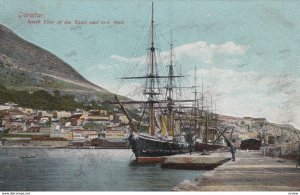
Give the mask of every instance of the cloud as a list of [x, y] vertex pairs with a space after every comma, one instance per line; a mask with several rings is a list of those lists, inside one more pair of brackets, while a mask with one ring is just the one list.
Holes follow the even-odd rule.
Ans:
[[[212, 64], [214, 56], [219, 55], [223, 55], [223, 54], [232, 56], [235, 55], [240, 55], [245, 54], [246, 50], [250, 47], [248, 46], [240, 45], [233, 42], [226, 42], [222, 44], [210, 44], [204, 41], [200, 41], [198, 42], [197, 42], [186, 44], [176, 47], [173, 49], [175, 54], [178, 59], [186, 57], [199, 58], [203, 62], [208, 64]], [[133, 58], [128, 58], [116, 55], [111, 55], [110, 58], [116, 60], [120, 62], [128, 63], [133, 62], [133, 63], [145, 61], [146, 60], [146, 56], [142, 56]], [[169, 51], [164, 51], [159, 54], [164, 62], [168, 61], [169, 53]]]
[[85, 70], [85, 72], [89, 73], [89, 72], [93, 73], [99, 71], [104, 71], [108, 70], [112, 68], [115, 68], [115, 65], [114, 64], [104, 63], [99, 63], [101, 64], [97, 64], [91, 65], [83, 70]]
[[111, 55], [110, 58], [120, 63], [130, 64], [145, 63], [147, 57], [146, 55], [144, 56], [129, 58], [117, 55]]
[[221, 44], [208, 44], [208, 43], [204, 41], [200, 41], [198, 42], [192, 43], [179, 46], [173, 49], [178, 57], [184, 57], [182, 56], [192, 57], [196, 57], [196, 56], [200, 57], [202, 61], [208, 64], [212, 64], [213, 62], [213, 57], [220, 54], [235, 55], [239, 55], [244, 54], [249, 47], [247, 46], [237, 44], [233, 42], [228, 42]]
[[116, 60], [120, 62], [129, 63], [130, 61], [130, 59], [128, 58], [116, 55], [111, 55], [110, 58]]

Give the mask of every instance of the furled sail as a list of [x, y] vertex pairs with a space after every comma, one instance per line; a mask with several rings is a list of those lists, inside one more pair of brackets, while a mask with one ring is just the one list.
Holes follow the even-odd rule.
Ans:
[[161, 127], [162, 133], [162, 135], [165, 136], [167, 135], [167, 116], [165, 115], [161, 115], [161, 123], [162, 127], [161, 125], [162, 129]]
[[181, 131], [181, 129], [180, 120], [175, 120], [174, 131], [175, 136], [180, 135]]

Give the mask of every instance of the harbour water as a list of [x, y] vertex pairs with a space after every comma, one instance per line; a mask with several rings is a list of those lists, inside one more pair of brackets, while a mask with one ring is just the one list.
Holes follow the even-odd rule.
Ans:
[[138, 165], [131, 162], [134, 158], [130, 149], [39, 149], [17, 148], [0, 148], [0, 190], [3, 191], [168, 191], [185, 179], [193, 180], [196, 177], [204, 173], [204, 171], [179, 170], [169, 169], [162, 169], [159, 164]]

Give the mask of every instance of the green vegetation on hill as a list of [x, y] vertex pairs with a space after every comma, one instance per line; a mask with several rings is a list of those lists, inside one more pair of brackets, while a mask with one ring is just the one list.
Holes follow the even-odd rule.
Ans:
[[12, 101], [13, 99], [13, 98], [6, 88], [2, 85], [0, 83], [0, 104], [6, 102]]
[[2, 85], [0, 85], [0, 104], [2, 104], [6, 102], [13, 102], [17, 104], [22, 107], [26, 107], [35, 109], [52, 110], [75, 110], [76, 108], [80, 108], [84, 106], [74, 100], [74, 96], [69, 95], [65, 95], [61, 96], [59, 92], [60, 91], [55, 91], [53, 95], [44, 90], [34, 91], [36, 92], [30, 93], [25, 90], [20, 91], [14, 90], [10, 90], [6, 88]]
[[19, 106], [28, 108], [46, 110], [51, 110], [49, 111], [58, 110], [73, 111], [78, 108], [87, 110], [100, 109], [105, 109], [112, 113], [114, 106], [110, 104], [106, 103], [100, 103], [100, 101], [83, 101], [81, 102], [75, 101], [75, 97], [72, 95], [61, 95], [59, 91], [55, 90], [52, 94], [44, 90], [40, 90], [33, 92], [29, 92], [25, 90], [20, 91], [12, 89], [8, 89], [4, 86], [0, 84], [0, 104], [3, 104], [7, 102], [14, 102]]
[[76, 101], [75, 103], [74, 97], [69, 95], [60, 96], [58, 92], [57, 92], [53, 95], [43, 90], [36, 91], [32, 93], [27, 92], [29, 91], [24, 90], [20, 91], [14, 90], [9, 90], [4, 87], [5, 86], [0, 85], [0, 103], [10, 102], [14, 102], [20, 106], [25, 107], [36, 109], [51, 110], [75, 110], [79, 105]]

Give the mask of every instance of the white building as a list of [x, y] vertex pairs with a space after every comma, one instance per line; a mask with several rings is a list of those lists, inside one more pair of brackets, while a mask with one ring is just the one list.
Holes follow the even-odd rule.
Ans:
[[77, 130], [72, 130], [73, 136], [73, 140], [76, 141], [81, 141], [90, 140], [98, 137], [98, 132], [95, 130], [89, 130], [75, 129]]
[[45, 117], [50, 118], [48, 117], [52, 118], [53, 114], [49, 113], [46, 111], [38, 111], [38, 115], [41, 117]]
[[68, 140], [72, 140], [73, 139], [73, 135], [72, 131], [61, 129], [56, 129], [50, 132], [50, 137], [55, 137], [64, 138]]
[[12, 108], [10, 106], [6, 105], [0, 105], [0, 110], [10, 110]]
[[66, 118], [72, 117], [70, 116], [72, 115], [71, 112], [61, 111], [57, 111], [54, 113], [54, 117], [55, 115], [57, 119]]

